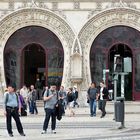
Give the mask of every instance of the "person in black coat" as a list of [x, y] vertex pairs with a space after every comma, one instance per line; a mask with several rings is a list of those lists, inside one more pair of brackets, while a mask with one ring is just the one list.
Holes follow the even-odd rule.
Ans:
[[77, 104], [77, 107], [79, 107], [79, 105], [77, 101], [78, 97], [78, 91], [76, 86], [73, 87], [74, 100], [74, 106], [73, 106], [74, 108]]
[[108, 98], [108, 93], [109, 95], [108, 90], [105, 85], [103, 81], [101, 82], [100, 83], [99, 96], [98, 94], [99, 98], [98, 97], [99, 101], [98, 103], [100, 104], [98, 105], [100, 110], [101, 110], [102, 113], [101, 118], [103, 118], [106, 114], [106, 109], [105, 111], [106, 103], [106, 102]]

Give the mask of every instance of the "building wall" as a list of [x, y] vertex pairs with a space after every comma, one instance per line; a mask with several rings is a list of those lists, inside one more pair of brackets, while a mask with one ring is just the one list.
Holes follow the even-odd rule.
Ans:
[[[59, 2], [56, 0], [47, 0], [47, 2], [44, 0], [0, 0], [0, 6], [1, 4], [0, 13], [0, 52], [1, 58], [0, 57], [1, 72], [1, 85], [5, 87], [5, 81], [3, 63], [3, 51], [6, 43], [8, 39], [14, 32], [23, 27], [32, 25], [36, 25], [44, 27], [50, 30], [57, 35], [61, 42], [64, 49], [64, 74], [63, 78], [62, 83], [65, 87], [69, 87], [75, 85], [77, 85], [80, 92], [81, 93], [79, 99], [82, 104], [86, 102], [86, 91], [91, 81], [89, 56], [91, 47], [94, 40], [100, 32], [112, 26], [119, 25], [126, 25], [134, 28], [140, 30], [139, 22], [140, 22], [139, 14], [140, 4], [139, 0], [133, 0], [133, 2], [130, 0], [113, 0], [115, 1], [109, 0], [59, 0]], [[77, 68], [79, 68], [79, 73], [77, 72]]]

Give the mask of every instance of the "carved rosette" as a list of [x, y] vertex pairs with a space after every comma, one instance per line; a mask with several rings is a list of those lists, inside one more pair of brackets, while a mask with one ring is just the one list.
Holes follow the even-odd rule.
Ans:
[[116, 8], [114, 9], [110, 9], [102, 12], [94, 16], [88, 20], [79, 33], [78, 37], [80, 42], [83, 53], [83, 74], [83, 81], [85, 81], [85, 83], [81, 83], [86, 86], [87, 86], [91, 83], [90, 66], [90, 60], [88, 59], [90, 54], [90, 49], [95, 38], [104, 30], [110, 27], [120, 25], [128, 26], [134, 28], [138, 30], [140, 30], [140, 12], [134, 9], [128, 8]]
[[[70, 56], [70, 55], [69, 51], [71, 50], [73, 42], [74, 42], [75, 34], [71, 28], [66, 22], [65, 20], [56, 14], [48, 10], [36, 8], [27, 8], [25, 9], [21, 9], [10, 14], [4, 18], [0, 21], [0, 47], [1, 45], [0, 51], [3, 55], [4, 48], [7, 41], [10, 36], [16, 31], [21, 28], [28, 26], [33, 26], [31, 25], [40, 26], [46, 28], [50, 30], [54, 33], [56, 34], [56, 36], [60, 39], [65, 53], [64, 68], [63, 74], [64, 72], [62, 83], [63, 85], [67, 86], [67, 81], [70, 81], [70, 65], [66, 62], [69, 60]], [[3, 76], [2, 78], [4, 82], [4, 68], [2, 74]], [[1, 60], [0, 63], [3, 67], [3, 60]]]

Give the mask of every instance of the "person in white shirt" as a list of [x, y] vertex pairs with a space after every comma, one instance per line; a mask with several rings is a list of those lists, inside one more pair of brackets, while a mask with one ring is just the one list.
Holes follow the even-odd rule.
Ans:
[[99, 99], [98, 97], [99, 101], [99, 109], [100, 109], [102, 113], [101, 118], [105, 117], [106, 113], [105, 106], [106, 108], [106, 102], [108, 98], [108, 93], [109, 95], [108, 90], [105, 85], [103, 81], [101, 83], [100, 81], [100, 86]]
[[28, 90], [25, 84], [21, 89], [20, 92], [20, 96], [21, 94], [23, 98], [26, 104], [27, 104], [28, 98]]

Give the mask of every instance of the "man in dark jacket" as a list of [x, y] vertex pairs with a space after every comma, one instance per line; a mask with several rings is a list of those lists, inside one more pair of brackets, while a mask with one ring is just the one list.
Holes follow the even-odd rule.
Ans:
[[102, 82], [104, 81], [100, 82], [100, 88], [99, 99], [98, 97], [99, 101], [99, 109], [100, 109], [102, 113], [101, 118], [103, 118], [106, 114], [106, 109], [105, 111], [106, 103], [106, 102], [108, 98], [108, 93], [109, 95], [108, 90], [105, 86], [104, 82]]
[[77, 104], [77, 107], [79, 107], [79, 105], [77, 101], [78, 97], [78, 91], [76, 86], [73, 87], [74, 100], [74, 108]]

